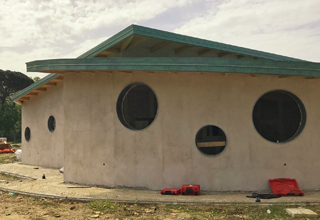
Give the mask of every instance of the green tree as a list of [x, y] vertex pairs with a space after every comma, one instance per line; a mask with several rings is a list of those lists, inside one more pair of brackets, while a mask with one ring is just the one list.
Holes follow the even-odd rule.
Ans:
[[21, 106], [15, 104], [11, 99], [11, 97], [8, 97], [5, 103], [0, 105], [0, 136], [4, 136], [9, 138], [7, 139], [13, 140], [15, 136], [17, 138], [15, 139], [20, 139], [21, 135]]
[[41, 79], [40, 78], [40, 77], [37, 76], [33, 78], [33, 81], [36, 82]]
[[8, 71], [4, 71], [0, 69], [0, 136], [6, 136], [10, 141], [15, 140], [21, 140], [21, 106], [14, 103], [10, 96], [11, 94], [20, 90], [28, 86], [33, 83], [33, 80], [21, 73], [7, 70]]
[[13, 93], [14, 93], [28, 86], [34, 82], [34, 81], [27, 76], [22, 73], [8, 70], [5, 71], [0, 69], [0, 104], [5, 104], [7, 97]]

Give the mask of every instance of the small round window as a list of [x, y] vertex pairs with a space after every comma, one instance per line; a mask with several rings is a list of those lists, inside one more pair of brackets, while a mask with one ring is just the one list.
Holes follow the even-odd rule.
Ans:
[[226, 136], [225, 134], [219, 127], [211, 125], [208, 125], [203, 127], [197, 132], [196, 137], [196, 145], [199, 151], [207, 155], [217, 155], [221, 153], [225, 148], [226, 144]]
[[254, 125], [259, 134], [266, 139], [272, 142], [279, 143], [286, 142], [291, 140], [300, 134], [303, 129], [306, 122], [306, 112], [304, 106], [298, 97], [291, 93], [286, 91], [280, 90], [275, 90], [277, 91], [272, 91], [265, 94], [261, 97], [259, 99], [256, 103], [253, 110], [253, 119]]
[[24, 135], [25, 133], [25, 140], [28, 141], [30, 140], [31, 136], [31, 131], [29, 127], [26, 127], [25, 131]]
[[50, 132], [53, 132], [55, 130], [56, 124], [55, 118], [52, 116], [50, 116], [48, 120], [48, 128]]
[[122, 124], [126, 127], [133, 130], [141, 130], [147, 127], [152, 123], [155, 118], [157, 111], [158, 106], [156, 97], [153, 91], [147, 85], [140, 83], [135, 83], [127, 86], [120, 94], [117, 101], [117, 114]]

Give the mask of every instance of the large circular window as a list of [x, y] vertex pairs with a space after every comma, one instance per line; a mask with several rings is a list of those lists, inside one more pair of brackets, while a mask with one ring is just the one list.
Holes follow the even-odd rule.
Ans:
[[50, 132], [53, 132], [55, 130], [56, 124], [55, 118], [52, 116], [50, 116], [48, 120], [48, 128]]
[[203, 127], [197, 132], [196, 137], [196, 145], [199, 151], [207, 155], [217, 155], [221, 153], [225, 148], [226, 144], [226, 136], [225, 134], [219, 127], [211, 125], [208, 125]]
[[266, 139], [272, 142], [278, 143], [290, 141], [291, 140], [300, 134], [303, 129], [306, 122], [306, 112], [304, 107], [300, 99], [293, 94], [289, 92], [281, 90], [277, 90], [266, 93], [262, 96], [256, 103], [253, 110], [253, 119], [254, 125], [259, 134]]
[[24, 135], [25, 135], [25, 140], [28, 141], [30, 140], [31, 136], [31, 131], [29, 127], [26, 127]]
[[152, 123], [155, 118], [157, 111], [158, 106], [156, 97], [154, 93], [147, 85], [140, 83], [133, 83], [124, 88], [124, 89], [120, 94], [117, 101], [117, 114], [122, 124], [126, 127], [133, 130], [141, 130], [147, 127]]

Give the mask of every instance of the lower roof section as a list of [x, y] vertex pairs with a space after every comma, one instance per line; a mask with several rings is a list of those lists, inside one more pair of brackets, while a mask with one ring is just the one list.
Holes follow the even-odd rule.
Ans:
[[19, 91], [12, 95], [11, 96], [14, 101], [18, 104], [21, 104], [26, 101], [30, 100], [31, 97], [37, 96], [39, 92], [43, 92], [47, 91], [47, 88], [51, 86], [56, 86], [58, 82], [59, 82], [63, 80], [63, 76], [59, 74], [48, 74], [48, 75], [39, 80], [27, 87], [22, 90]]
[[166, 71], [189, 72], [214, 72], [231, 73], [254, 74], [280, 75], [293, 76], [320, 77], [320, 63], [316, 63], [299, 61], [280, 61], [266, 60], [244, 59], [203, 58], [126, 58], [120, 57], [118, 58], [72, 59], [60, 59], [35, 61], [27, 63], [27, 71], [30, 72], [59, 73], [79, 71], [119, 70], [132, 71]]

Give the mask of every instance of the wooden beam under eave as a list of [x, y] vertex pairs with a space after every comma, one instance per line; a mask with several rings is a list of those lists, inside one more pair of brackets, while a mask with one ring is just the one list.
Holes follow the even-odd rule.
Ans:
[[223, 57], [229, 54], [228, 52], [220, 52], [216, 55], [218, 55], [218, 57]]
[[95, 56], [94, 55], [95, 59], [97, 57], [105, 57], [109, 56], [112, 52], [108, 51], [102, 51], [102, 52]]
[[60, 76], [56, 78], [52, 80], [50, 81], [52, 82], [58, 82], [63, 81], [63, 76]]
[[49, 82], [43, 85], [44, 86], [57, 86], [57, 83], [55, 82]]
[[30, 97], [24, 97], [26, 96], [22, 97], [18, 100], [30, 100]]
[[120, 49], [120, 52], [124, 52], [128, 47], [132, 41], [132, 40], [134, 37], [134, 35], [130, 36], [129, 38], [125, 40]]
[[127, 49], [131, 48], [129, 49], [131, 49], [135, 47], [148, 40], [148, 38], [147, 37], [143, 37], [139, 36], [141, 37], [137, 38], [137, 40], [133, 42], [129, 45], [128, 45]]
[[200, 49], [202, 50], [198, 51], [198, 55], [200, 56], [211, 51], [210, 49]]
[[120, 53], [120, 48], [110, 48], [106, 49], [106, 51], [114, 53]]
[[37, 96], [39, 94], [36, 92], [31, 92], [27, 94], [25, 95], [27, 96]]
[[150, 48], [149, 51], [151, 53], [153, 53], [169, 45], [171, 43], [167, 41], [163, 41], [158, 44]]
[[193, 46], [188, 45], [184, 45], [186, 46], [183, 46], [175, 50], [175, 54], [179, 54], [183, 52], [192, 47]]
[[34, 90], [38, 91], [47, 91], [47, 88], [44, 88], [40, 87]]

